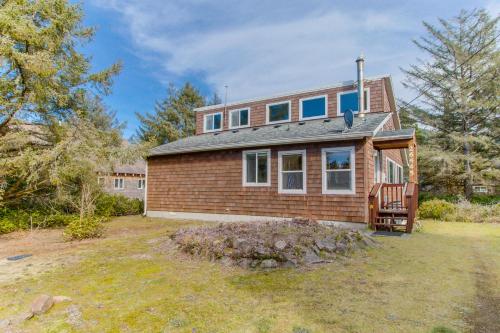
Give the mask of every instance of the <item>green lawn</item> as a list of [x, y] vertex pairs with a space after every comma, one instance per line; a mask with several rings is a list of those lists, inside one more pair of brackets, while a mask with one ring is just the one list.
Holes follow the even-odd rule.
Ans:
[[[74, 302], [57, 304], [48, 313], [25, 322], [18, 328], [23, 331], [39, 332], [296, 332], [461, 332], [497, 329], [500, 298], [500, 225], [423, 222], [423, 230], [406, 239], [378, 238], [383, 246], [338, 262], [301, 270], [287, 269], [268, 272], [249, 271], [187, 258], [161, 246], [161, 238], [187, 222], [172, 222], [135, 217], [118, 219], [110, 223], [115, 228], [128, 228], [130, 232], [122, 237], [100, 240], [66, 251], [81, 251], [81, 261], [53, 271], [0, 286], [0, 319], [11, 317], [28, 309], [32, 300], [41, 293], [71, 296]], [[78, 306], [82, 314], [81, 321], [72, 324], [66, 309], [72, 305]], [[135, 228], [139, 228], [151, 223], [151, 228], [134, 233]]]

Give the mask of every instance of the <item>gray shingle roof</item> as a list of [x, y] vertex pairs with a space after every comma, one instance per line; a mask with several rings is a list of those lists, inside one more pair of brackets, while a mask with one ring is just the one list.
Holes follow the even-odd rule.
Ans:
[[391, 114], [385, 113], [367, 113], [364, 118], [355, 117], [353, 127], [344, 132], [344, 122], [343, 117], [332, 118], [327, 122], [323, 119], [302, 122], [284, 123], [280, 124], [280, 126], [270, 125], [254, 128], [246, 128], [235, 131], [226, 131], [193, 136], [169, 143], [153, 148], [150, 152], [149, 156], [154, 156], [193, 152], [225, 149], [247, 147], [255, 147], [308, 142], [335, 141], [361, 138], [367, 136], [373, 136], [377, 128], [386, 118], [391, 116]]
[[395, 138], [412, 138], [415, 132], [415, 128], [407, 128], [409, 129], [404, 129], [388, 131], [381, 131], [377, 133], [374, 137], [375, 140], [379, 139], [382, 140], [390, 139]]

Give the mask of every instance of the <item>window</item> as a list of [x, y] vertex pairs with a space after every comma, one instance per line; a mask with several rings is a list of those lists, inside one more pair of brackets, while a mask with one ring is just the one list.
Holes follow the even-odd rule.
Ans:
[[270, 150], [258, 150], [254, 151], [243, 151], [243, 186], [270, 186]]
[[114, 189], [124, 189], [124, 179], [122, 178], [114, 178]]
[[222, 129], [222, 113], [220, 112], [218, 113], [204, 115], [204, 132], [212, 132], [217, 131]]
[[[344, 112], [349, 109], [353, 110], [353, 112], [358, 112], [358, 94], [356, 90], [350, 90], [352, 91], [341, 92], [337, 94], [337, 113], [340, 117]], [[369, 111], [370, 107], [370, 93], [369, 88], [364, 90], [364, 111]]]
[[404, 179], [403, 178], [403, 168], [399, 164], [387, 157], [387, 166], [386, 164], [387, 172], [387, 182], [391, 184], [400, 183], [402, 183]]
[[381, 151], [378, 150], [374, 151], [374, 183], [379, 183], [381, 182], [380, 171], [380, 152]]
[[145, 179], [140, 179], [139, 181], [138, 179], [138, 184], [137, 188], [140, 189], [144, 189], [145, 187]]
[[487, 188], [486, 186], [473, 186], [473, 191], [477, 193], [488, 193]]
[[103, 177], [98, 177], [98, 181], [97, 179], [99, 185], [104, 185], [105, 183], [105, 178]]
[[300, 99], [299, 103], [300, 107], [299, 114], [299, 119], [301, 120], [310, 119], [314, 119], [323, 118], [327, 116], [327, 95], [317, 96], [309, 98]]
[[306, 194], [306, 186], [307, 182], [306, 177], [306, 150], [301, 150], [299, 151], [286, 151], [278, 153], [278, 185], [279, 193], [302, 194]]
[[291, 104], [290, 100], [285, 102], [280, 102], [266, 105], [266, 115], [267, 123], [270, 124], [290, 121], [290, 112]]
[[355, 194], [355, 152], [354, 147], [341, 147], [337, 148], [326, 148], [322, 149], [322, 174], [323, 194]]
[[230, 128], [235, 128], [248, 127], [250, 123], [250, 111], [249, 107], [244, 109], [234, 110], [230, 111]]

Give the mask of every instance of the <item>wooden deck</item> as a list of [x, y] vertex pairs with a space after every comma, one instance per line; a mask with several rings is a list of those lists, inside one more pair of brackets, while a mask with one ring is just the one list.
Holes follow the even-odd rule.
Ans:
[[411, 233], [413, 228], [418, 202], [418, 186], [414, 183], [394, 184], [378, 183], [373, 186], [369, 196], [370, 222], [371, 227], [375, 230], [402, 231]]

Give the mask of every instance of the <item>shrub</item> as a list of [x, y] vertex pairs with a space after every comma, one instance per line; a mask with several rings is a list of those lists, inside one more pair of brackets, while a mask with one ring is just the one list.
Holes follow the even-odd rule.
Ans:
[[419, 218], [442, 219], [444, 219], [445, 216], [454, 212], [455, 208], [454, 204], [451, 203], [444, 200], [438, 199], [431, 199], [433, 200], [426, 201], [419, 205], [418, 214]]
[[126, 197], [122, 195], [114, 195], [103, 193], [97, 198], [96, 202], [96, 206], [95, 213], [101, 216], [114, 216], [133, 215], [137, 215], [143, 213], [143, 201], [139, 199], [131, 199]]
[[467, 201], [463, 200], [456, 204], [454, 212], [445, 215], [444, 218], [445, 221], [463, 222], [476, 223], [500, 223], [500, 204], [492, 205], [483, 205], [473, 204]]
[[32, 210], [16, 209], [5, 207], [0, 210], [0, 234], [9, 233], [18, 230], [26, 230], [32, 228], [40, 228], [61, 227], [66, 225], [73, 219], [73, 215], [39, 209]]
[[103, 223], [106, 219], [105, 217], [95, 216], [87, 217], [81, 220], [77, 217], [74, 217], [72, 221], [69, 223], [64, 232], [64, 235], [67, 240], [81, 240], [91, 238], [97, 238], [102, 236], [104, 230]]
[[471, 198], [471, 203], [483, 205], [492, 205], [499, 204], [500, 202], [500, 195], [476, 195]]

